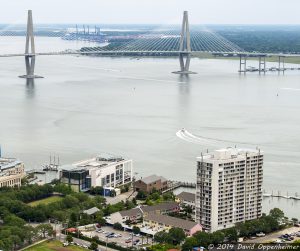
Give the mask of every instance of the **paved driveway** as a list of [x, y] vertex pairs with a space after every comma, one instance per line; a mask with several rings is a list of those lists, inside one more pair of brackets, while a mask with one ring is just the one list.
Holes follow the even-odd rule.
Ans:
[[[128, 198], [128, 196], [130, 201], [135, 197], [137, 193], [135, 191], [134, 194], [132, 190], [127, 192], [126, 192], [116, 196], [117, 197], [105, 197], [107, 202], [107, 204], [112, 204], [112, 205], [122, 201], [123, 199], [124, 203]], [[133, 196], [130, 196], [131, 195]]]

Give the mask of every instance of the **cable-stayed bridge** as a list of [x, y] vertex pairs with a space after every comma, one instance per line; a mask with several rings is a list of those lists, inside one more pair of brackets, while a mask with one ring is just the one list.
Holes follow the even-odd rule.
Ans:
[[[266, 72], [266, 62], [265, 58], [271, 54], [261, 53], [248, 53], [238, 46], [219, 35], [207, 29], [198, 29], [190, 28], [188, 14], [187, 10], [183, 13], [183, 19], [181, 27], [159, 27], [153, 30], [141, 33], [133, 37], [125, 37], [122, 42], [110, 42], [104, 45], [98, 39], [102, 32], [96, 26], [94, 32], [90, 32], [89, 27], [87, 32], [86, 27], [80, 32], [77, 26], [75, 31], [55, 31], [51, 30], [35, 31], [33, 23], [32, 11], [29, 9], [26, 31], [18, 30], [0, 30], [0, 36], [11, 37], [22, 36], [26, 36], [25, 53], [1, 53], [0, 57], [24, 57], [26, 66], [26, 74], [19, 77], [31, 79], [41, 77], [34, 74], [36, 56], [64, 55], [146, 55], [179, 56], [180, 70], [173, 73], [184, 74], [190, 74], [195, 73], [189, 70], [192, 55], [202, 53], [209, 53], [216, 56], [228, 55], [240, 58], [240, 72], [246, 72], [246, 65], [247, 57], [255, 56], [259, 58], [259, 72]], [[93, 46], [84, 46], [78, 49], [59, 49], [40, 52], [36, 50], [35, 39], [36, 36], [49, 37], [60, 37], [63, 39], [73, 41], [85, 39], [86, 37], [95, 42]], [[279, 57], [279, 66], [284, 63], [284, 57], [287, 55], [277, 54], [272, 54]]]

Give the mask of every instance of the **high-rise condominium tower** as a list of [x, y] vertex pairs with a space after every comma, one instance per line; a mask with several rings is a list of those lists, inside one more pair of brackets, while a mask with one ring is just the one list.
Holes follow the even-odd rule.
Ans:
[[227, 228], [232, 227], [238, 222], [259, 218], [262, 213], [262, 193], [263, 171], [263, 154], [259, 149], [253, 150], [231, 148], [227, 148], [208, 153], [197, 158], [197, 177], [196, 200], [196, 221], [211, 232]]

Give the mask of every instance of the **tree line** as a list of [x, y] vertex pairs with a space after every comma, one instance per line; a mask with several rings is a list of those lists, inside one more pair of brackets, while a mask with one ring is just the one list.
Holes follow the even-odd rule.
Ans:
[[[102, 225], [106, 223], [104, 216], [119, 211], [129, 209], [135, 207], [134, 203], [122, 201], [114, 205], [107, 205], [105, 198], [99, 195], [91, 196], [84, 193], [76, 193], [71, 190], [69, 186], [59, 183], [47, 184], [42, 186], [36, 185], [25, 185], [19, 188], [9, 188], [5, 187], [0, 189], [0, 250], [14, 250], [18, 247], [30, 244], [38, 238], [46, 235], [40, 233], [41, 229], [36, 229], [29, 223], [38, 223], [45, 228], [45, 223], [51, 222], [54, 223], [62, 223], [66, 227], [75, 227], [78, 225], [85, 225], [95, 223]], [[61, 200], [46, 204], [41, 203], [33, 207], [27, 203], [46, 198], [53, 195], [53, 193], [58, 193], [62, 196]], [[92, 216], [83, 213], [83, 211], [95, 207], [101, 210]], [[41, 232], [45, 233], [45, 229]]]

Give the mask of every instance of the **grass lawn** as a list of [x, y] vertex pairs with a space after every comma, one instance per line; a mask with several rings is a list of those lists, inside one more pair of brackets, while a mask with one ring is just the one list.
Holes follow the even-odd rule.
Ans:
[[63, 247], [63, 244], [59, 241], [46, 241], [42, 243], [41, 243], [26, 249], [23, 251], [86, 251], [88, 250], [77, 246], [75, 246], [71, 245], [66, 247]]
[[35, 201], [28, 203], [28, 205], [33, 207], [37, 206], [41, 204], [47, 205], [48, 204], [62, 200], [62, 197], [58, 196], [53, 196], [43, 199]]

